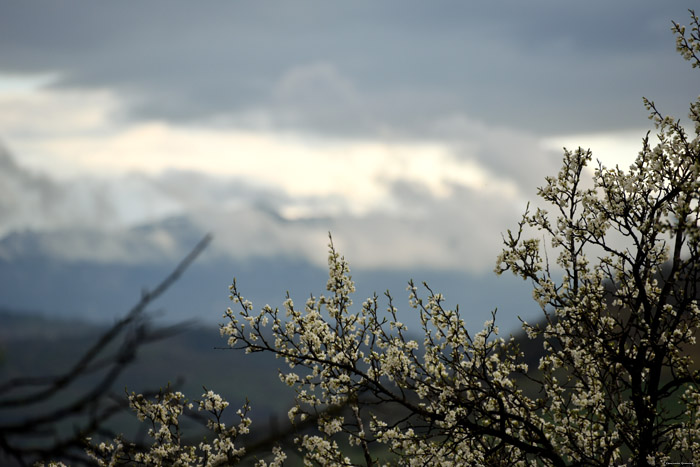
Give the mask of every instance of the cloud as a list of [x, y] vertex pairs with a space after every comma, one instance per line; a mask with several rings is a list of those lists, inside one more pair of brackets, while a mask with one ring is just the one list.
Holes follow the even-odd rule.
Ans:
[[269, 103], [262, 104], [267, 108], [260, 111], [273, 110], [272, 124], [290, 127], [310, 127], [321, 131], [328, 130], [335, 132], [349, 121], [354, 121], [354, 127], [369, 130], [373, 127], [369, 108], [352, 82], [347, 78], [331, 63], [315, 63], [311, 64], [295, 66], [285, 72], [273, 86]]
[[[183, 172], [154, 178], [154, 183], [185, 201], [187, 214], [202, 230], [211, 231], [216, 235], [213, 247], [217, 254], [239, 259], [287, 257], [301, 259], [323, 268], [326, 263], [325, 248], [328, 232], [332, 234], [338, 248], [357, 267], [365, 269], [420, 268], [453, 270], [480, 274], [491, 271], [501, 245], [500, 232], [513, 225], [524, 209], [524, 203], [507, 193], [479, 190], [455, 183], [448, 183], [443, 194], [434, 193], [430, 186], [408, 178], [399, 178], [387, 183], [389, 187], [388, 199], [384, 205], [356, 215], [347, 210], [328, 214], [327, 199], [322, 196], [295, 198], [281, 191], [268, 191], [259, 187], [252, 187], [235, 178], [215, 177]], [[287, 215], [301, 211], [302, 216]]]
[[[516, 220], [524, 207], [518, 200], [477, 191], [463, 186], [454, 186], [450, 197], [438, 199], [422, 191], [415, 191], [412, 196], [406, 196], [405, 185], [396, 189], [402, 200], [409, 204], [404, 215], [389, 216], [378, 214], [369, 215], [362, 218], [343, 218], [334, 223], [339, 245], [344, 245], [343, 252], [359, 266], [365, 268], [382, 268], [390, 265], [410, 269], [421, 267], [465, 271], [478, 274], [489, 273], [493, 268], [502, 244], [500, 234]], [[420, 215], [410, 216], [417, 211]]]
[[[325, 266], [325, 248], [328, 232], [332, 232], [342, 251], [358, 267], [371, 269], [394, 268], [423, 268], [485, 272], [491, 269], [500, 244], [499, 232], [510, 226], [523, 206], [516, 193], [505, 190], [488, 190], [459, 183], [459, 179], [440, 178], [442, 186], [421, 179], [411, 170], [384, 173], [384, 179], [374, 180], [386, 188], [382, 201], [355, 212], [346, 206], [351, 200], [342, 196], [342, 192], [330, 197], [320, 193], [299, 196], [275, 185], [252, 183], [243, 177], [171, 170], [155, 174], [129, 174], [111, 178], [56, 180], [46, 175], [32, 174], [6, 154], [2, 157], [3, 171], [16, 184], [4, 183], [1, 210], [5, 236], [13, 230], [32, 229], [38, 232], [35, 246], [5, 242], [2, 255], [8, 257], [35, 249], [63, 259], [126, 263], [135, 263], [166, 259], [174, 260], [186, 252], [198, 235], [209, 230], [215, 234], [214, 255], [243, 259], [286, 257], [304, 260], [321, 267]], [[185, 227], [186, 232], [196, 231], [182, 237], [182, 226], [166, 227], [159, 221], [170, 216], [180, 216], [197, 227]], [[150, 228], [135, 228], [140, 223]]]
[[[25, 97], [21, 101], [5, 100], [7, 115], [13, 115], [13, 123], [5, 128], [6, 134], [26, 166], [64, 180], [86, 177], [105, 179], [128, 177], [130, 172], [158, 175], [165, 171], [199, 172], [213, 176], [231, 177], [243, 180], [247, 186], [280, 192], [301, 202], [287, 204], [285, 213], [298, 212], [305, 203], [310, 208], [320, 208], [319, 203], [309, 201], [321, 197], [328, 199], [323, 215], [347, 211], [359, 214], [383, 207], [392, 202], [388, 193], [389, 184], [402, 179], [426, 185], [434, 195], [445, 196], [447, 186], [451, 183], [484, 190], [508, 192], [514, 197], [520, 168], [504, 171], [505, 163], [494, 167], [495, 153], [503, 160], [503, 142], [524, 147], [535, 142], [513, 131], [492, 129], [483, 124], [466, 118], [446, 129], [440, 127], [427, 133], [425, 138], [336, 139], [260, 130], [256, 131], [216, 127], [175, 125], [164, 122], [153, 122], [113, 125], [107, 115], [121, 111], [113, 95], [102, 93], [84, 93], [80, 102], [60, 92], [43, 91]], [[317, 66], [298, 70], [280, 85], [280, 96], [292, 99], [320, 86], [319, 81], [342, 81], [330, 67]], [[71, 128], [43, 128], [40, 121], [35, 127], [34, 114], [60, 115], [62, 110], [67, 113]], [[341, 94], [345, 87], [329, 85], [329, 95]], [[90, 114], [90, 109], [102, 109], [89, 118], [69, 117]], [[319, 120], [325, 119], [320, 110]], [[537, 167], [530, 161], [528, 167]]]
[[53, 172], [52, 160], [38, 158], [33, 161], [38, 165], [21, 164], [8, 149], [0, 144], [0, 237], [15, 231], [29, 230], [44, 231], [77, 230], [108, 231], [122, 228], [155, 217], [160, 217], [178, 212], [177, 203], [160, 195], [150, 182], [135, 174], [115, 174], [109, 177], [92, 174], [77, 174], [56, 176]]
[[11, 233], [0, 241], [0, 259], [8, 261], [18, 258], [23, 259], [37, 257], [49, 258], [70, 263], [83, 262], [110, 264], [118, 264], [147, 265], [166, 261], [171, 263], [183, 257], [194, 244], [178, 243], [174, 233], [163, 227], [156, 225], [147, 230], [123, 228], [106, 231], [97, 229], [92, 226], [67, 226], [50, 231], [28, 231]]
[[25, 170], [17, 165], [7, 149], [0, 145], [0, 225], [7, 229], [10, 225], [23, 224], [21, 225], [46, 222], [51, 217], [54, 206], [60, 202], [64, 195], [64, 190], [48, 178]]
[[561, 147], [548, 143], [544, 144], [541, 138], [530, 132], [499, 126], [488, 125], [483, 122], [463, 114], [455, 114], [434, 122], [429, 131], [432, 138], [442, 141], [451, 148], [457, 158], [464, 161], [475, 161], [489, 174], [488, 180], [492, 183], [498, 179], [511, 181], [515, 185], [514, 189], [527, 198], [533, 195], [537, 187], [543, 183], [545, 176], [558, 172], [562, 156]]
[[114, 261], [123, 262], [152, 260], [174, 252], [175, 249], [166, 232], [153, 232], [146, 235], [121, 230], [117, 203], [107, 187], [94, 180], [78, 179], [68, 183], [56, 180], [45, 174], [34, 172], [18, 164], [7, 149], [0, 145], [0, 238], [5, 237], [0, 248], [0, 258], [10, 259], [19, 255], [33, 256], [43, 252], [53, 257], [75, 261], [90, 259], [100, 262]]
[[[605, 166], [611, 168], [617, 166], [626, 171], [634, 162], [642, 147], [642, 140], [646, 133], [642, 131], [615, 132], [607, 132], [588, 134], [562, 135], [557, 137], [548, 138], [543, 141], [543, 145], [548, 148], [557, 149], [564, 147], [573, 150], [580, 146], [591, 150], [593, 155], [593, 162], [589, 167], [591, 174], [597, 166], [597, 159]], [[658, 138], [652, 132], [649, 136], [651, 147], [658, 143]]]
[[98, 184], [87, 181], [70, 185], [61, 183], [42, 173], [33, 171], [17, 164], [8, 150], [0, 145], [0, 236], [17, 229], [51, 229], [86, 223], [93, 226], [105, 226], [110, 224], [115, 212], [107, 194]]
[[355, 3], [343, 5], [304, 0], [291, 7], [281, 3], [262, 5], [252, 2], [215, 2], [195, 6], [185, 1], [149, 2], [136, 10], [118, 3], [102, 4], [75, 0], [42, 7], [42, 14], [36, 14], [36, 6], [23, 1], [5, 5], [0, 20], [0, 71], [16, 73], [57, 73], [56, 88], [83, 90], [111, 90], [126, 106], [121, 118], [178, 122], [233, 122], [253, 125], [262, 121], [278, 129], [368, 138], [387, 133], [420, 134], [431, 121], [459, 112], [477, 117], [488, 124], [516, 128], [549, 135], [631, 128], [645, 123], [640, 98], [644, 94], [666, 104], [668, 113], [684, 115], [688, 99], [696, 94], [694, 75], [673, 51], [673, 39], [669, 31], [670, 19], [684, 20], [689, 4], [647, 1], [563, 3], [551, 0], [522, 3], [510, 0], [497, 5], [451, 2], [438, 8], [416, 2]]
[[[360, 267], [379, 268], [402, 266], [490, 271], [500, 243], [500, 233], [518, 218], [528, 196], [544, 175], [557, 171], [559, 158], [538, 146], [540, 141], [531, 134], [490, 126], [460, 114], [434, 123], [423, 139], [388, 138], [376, 140], [313, 138], [274, 132], [231, 130], [154, 122], [111, 125], [103, 114], [75, 122], [72, 131], [25, 133], [32, 125], [32, 112], [17, 112], [10, 136], [21, 155], [21, 171], [33, 171], [67, 198], [63, 203], [54, 195], [47, 210], [53, 217], [51, 222], [26, 221], [25, 226], [40, 229], [102, 231], [115, 236], [95, 256], [107, 260], [137, 261], [141, 250], [133, 247], [134, 237], [124, 233], [132, 226], [174, 215], [194, 219], [201, 231], [215, 231], [216, 247], [224, 255], [236, 258], [291, 256], [324, 266], [326, 235], [331, 230]], [[280, 87], [280, 96], [292, 99], [327, 80], [330, 95], [352, 93], [333, 68], [322, 65], [296, 70]], [[93, 236], [56, 236], [48, 250], [82, 258], [99, 249]], [[28, 96], [23, 105], [52, 114], [67, 103], [59, 91], [43, 91], [37, 96]], [[86, 106], [115, 101], [103, 93], [84, 94], [82, 100]], [[163, 243], [152, 246], [157, 255], [177, 255], [183, 248], [165, 248]], [[32, 219], [33, 209], [17, 204], [27, 219]], [[119, 105], [106, 106], [102, 112], [119, 112]], [[80, 116], [80, 102], [70, 101]]]

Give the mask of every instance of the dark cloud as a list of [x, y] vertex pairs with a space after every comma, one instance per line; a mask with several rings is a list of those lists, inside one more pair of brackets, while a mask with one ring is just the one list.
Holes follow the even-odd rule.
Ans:
[[[671, 19], [686, 20], [685, 2], [631, 1], [562, 2], [546, 0], [523, 3], [514, 0], [484, 3], [448, 1], [437, 6], [420, 2], [331, 3], [318, 1], [287, 3], [221, 2], [149, 1], [138, 6], [73, 0], [56, 2], [5, 2], [0, 9], [0, 72], [58, 72], [61, 77], [55, 87], [112, 88], [127, 105], [125, 118], [158, 118], [182, 121], [223, 121], [249, 125], [261, 124], [328, 134], [374, 136], [387, 133], [418, 136], [427, 122], [453, 113], [465, 114], [486, 122], [549, 134], [645, 126], [645, 114], [639, 100], [643, 94], [665, 104], [668, 112], [684, 116], [686, 102], [696, 94], [694, 75], [676, 54], [669, 27]], [[287, 86], [296, 72], [297, 83]]]

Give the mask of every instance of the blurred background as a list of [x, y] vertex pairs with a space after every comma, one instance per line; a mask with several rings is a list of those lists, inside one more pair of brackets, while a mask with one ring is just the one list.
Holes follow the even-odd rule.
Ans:
[[[22, 322], [22, 332], [5, 331], [5, 347], [11, 336], [58, 332], [57, 321], [105, 325], [124, 315], [145, 288], [153, 287], [208, 231], [215, 235], [211, 246], [154, 308], [167, 323], [189, 318], [209, 326], [222, 321], [232, 277], [255, 305], [281, 306], [286, 289], [297, 301], [325, 292], [328, 232], [350, 264], [358, 290], [356, 305], [374, 291], [391, 290], [409, 328], [418, 322], [405, 303], [407, 280], [426, 281], [452, 306], [459, 303], [471, 330], [479, 330], [496, 306], [502, 331], [518, 330], [517, 315], [530, 320], [540, 316], [528, 284], [510, 276], [497, 277], [493, 272], [505, 229], [513, 228], [546, 176], [558, 172], [563, 148], [588, 147], [603, 164], [629, 166], [641, 147], [641, 139], [651, 127], [641, 96], [655, 100], [663, 113], [683, 118], [697, 91], [697, 77], [675, 51], [671, 20], [687, 23], [690, 1], [664, 2], [658, 0], [563, 2], [553, 0], [480, 2], [361, 1], [231, 2], [153, 1], [134, 3], [67, 0], [53, 2], [1, 2], [0, 11], [0, 304], [6, 324]], [[224, 344], [211, 332], [211, 346]]]
[[518, 328], [517, 316], [538, 316], [526, 283], [492, 274], [501, 245], [501, 233], [514, 226], [546, 175], [557, 174], [563, 147], [589, 147], [605, 165], [630, 165], [650, 124], [641, 96], [656, 100], [662, 112], [683, 118], [696, 91], [696, 78], [676, 52], [670, 20], [685, 21], [691, 2], [632, 1], [571, 3], [502, 1], [479, 5], [451, 0], [432, 6], [421, 2], [223, 2], [151, 1], [133, 5], [72, 0], [57, 2], [3, 2], [0, 14], [0, 306], [107, 322], [121, 313], [209, 231], [216, 237], [205, 256], [163, 303], [167, 317], [217, 322], [227, 303], [227, 287], [235, 275], [245, 295], [272, 305], [281, 303], [286, 289], [302, 297], [325, 290], [328, 231], [350, 264], [362, 295], [389, 289], [402, 298], [407, 280], [426, 281], [467, 310], [477, 330], [497, 305], [503, 329]]

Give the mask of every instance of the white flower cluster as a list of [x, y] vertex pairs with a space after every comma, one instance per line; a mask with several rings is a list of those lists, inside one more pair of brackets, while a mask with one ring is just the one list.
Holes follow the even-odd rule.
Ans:
[[[280, 380], [297, 391], [297, 404], [289, 412], [290, 421], [297, 422], [312, 416], [317, 420], [318, 433], [298, 437], [297, 443], [308, 463], [347, 465], [353, 464], [340, 447], [341, 440], [362, 450], [367, 461], [373, 459], [372, 446], [379, 445], [416, 465], [436, 463], [446, 464], [483, 463], [500, 456], [526, 465], [527, 453], [516, 449], [506, 455], [495, 450], [496, 439], [488, 434], [492, 430], [502, 430], [509, 435], [546, 441], [545, 434], [529, 419], [538, 406], [526, 397], [515, 381], [515, 375], [525, 376], [528, 366], [518, 360], [522, 354], [512, 351], [512, 341], [495, 338], [499, 330], [490, 320], [484, 330], [471, 338], [459, 310], [443, 309], [443, 296], [428, 290], [427, 300], [420, 299], [417, 287], [411, 282], [409, 286], [409, 303], [420, 315], [424, 336], [422, 344], [407, 336], [408, 327], [398, 319], [398, 311], [388, 293], [387, 317], [382, 317], [377, 295], [368, 298], [357, 312], [351, 312], [353, 284], [347, 263], [330, 243], [328, 296], [308, 298], [303, 312], [297, 311], [291, 299], [284, 301], [284, 315], [268, 306], [254, 314], [234, 283], [230, 288], [232, 300], [242, 305], [238, 315], [229, 309], [225, 315], [228, 321], [220, 330], [235, 347], [251, 352], [269, 351], [286, 360], [290, 371], [280, 373]], [[381, 418], [373, 407], [382, 407], [390, 412], [389, 417]]]
[[[153, 444], [144, 450], [119, 438], [110, 443], [102, 442], [97, 445], [91, 445], [87, 450], [88, 455], [100, 466], [111, 466], [129, 464], [152, 466], [195, 466], [210, 467], [236, 464], [245, 453], [244, 449], [234, 444], [239, 436], [248, 433], [251, 421], [247, 414], [249, 410], [248, 404], [238, 411], [239, 424], [227, 428], [222, 419], [223, 412], [229, 404], [213, 391], [206, 391], [197, 405], [197, 410], [207, 412], [211, 416], [207, 420], [207, 427], [216, 435], [211, 442], [203, 441], [195, 445], [185, 445], [181, 436], [179, 419], [185, 410], [193, 410], [195, 405], [187, 401], [181, 392], [166, 390], [156, 395], [152, 401], [141, 394], [132, 393], [129, 397], [129, 402], [140, 421], [148, 421], [151, 427], [147, 433], [153, 440]], [[279, 448], [274, 448], [271, 466], [281, 466], [286, 456]], [[264, 460], [255, 465], [267, 466]]]
[[686, 37], [686, 27], [677, 23], [674, 20], [672, 29], [676, 35], [676, 46], [677, 50], [686, 60], [690, 61], [692, 66], [695, 68], [700, 66], [700, 21], [694, 11], [690, 9], [691, 19], [691, 31]]

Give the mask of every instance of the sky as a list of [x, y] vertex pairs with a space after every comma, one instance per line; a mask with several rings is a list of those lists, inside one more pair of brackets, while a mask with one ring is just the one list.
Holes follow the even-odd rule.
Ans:
[[[139, 3], [62, 0], [51, 2], [1, 2], [0, 15], [0, 237], [19, 231], [62, 232], [78, 229], [118, 233], [133, 226], [183, 214], [215, 235], [214, 250], [232, 258], [291, 256], [324, 266], [328, 231], [352, 266], [368, 269], [429, 269], [491, 275], [501, 246], [501, 233], [514, 226], [546, 176], [558, 172], [563, 146], [588, 148], [606, 165], [629, 166], [641, 146], [641, 139], [651, 127], [641, 96], [655, 100], [662, 112], [684, 118], [690, 101], [697, 95], [697, 76], [675, 51], [670, 20], [687, 23], [690, 1], [609, 1], [565, 2], [553, 0], [475, 2], [395, 0], [339, 2], [300, 0], [292, 2], [151, 0]], [[129, 249], [104, 250], [72, 241], [53, 250], [67, 258], [128, 261]], [[170, 251], [167, 236], [154, 238], [154, 248]]]

